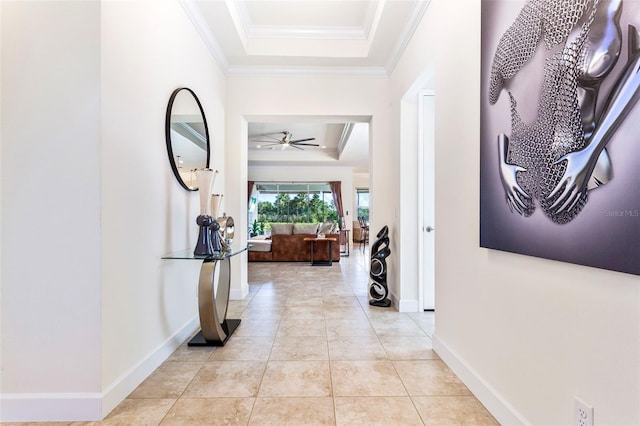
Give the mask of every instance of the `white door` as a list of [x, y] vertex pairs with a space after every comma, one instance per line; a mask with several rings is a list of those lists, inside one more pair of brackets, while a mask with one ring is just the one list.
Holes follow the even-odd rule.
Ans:
[[420, 259], [419, 263], [420, 269], [419, 274], [422, 286], [422, 294], [421, 301], [423, 310], [435, 310], [435, 280], [434, 267], [435, 247], [434, 188], [434, 156], [435, 96], [433, 92], [421, 92], [419, 102], [419, 139], [420, 153], [419, 157], [420, 165], [420, 186], [421, 224]]

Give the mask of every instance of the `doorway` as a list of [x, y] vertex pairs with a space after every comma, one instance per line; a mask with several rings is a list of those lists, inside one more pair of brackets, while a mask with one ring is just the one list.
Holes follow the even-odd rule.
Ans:
[[435, 191], [434, 181], [435, 177], [434, 169], [435, 135], [434, 129], [435, 123], [435, 95], [433, 91], [421, 91], [419, 95], [418, 108], [419, 183], [419, 222], [421, 227], [419, 246], [419, 269], [418, 273], [421, 292], [419, 296], [420, 311], [435, 311], [435, 215], [434, 211]]

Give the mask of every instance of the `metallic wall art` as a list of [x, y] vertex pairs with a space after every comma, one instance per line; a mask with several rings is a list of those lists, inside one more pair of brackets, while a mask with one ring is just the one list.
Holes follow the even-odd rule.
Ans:
[[481, 196], [480, 246], [636, 274], [640, 274], [640, 263], [636, 260], [640, 249], [640, 147], [637, 136], [640, 132], [640, 33], [640, 0], [534, 0], [518, 2], [503, 0], [482, 0]]

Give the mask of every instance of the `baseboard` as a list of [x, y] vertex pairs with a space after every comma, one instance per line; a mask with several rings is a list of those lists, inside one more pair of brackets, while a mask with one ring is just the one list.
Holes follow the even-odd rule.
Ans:
[[418, 312], [419, 308], [418, 300], [406, 300], [398, 299], [396, 295], [392, 292], [389, 292], [388, 297], [391, 302], [393, 307], [395, 308], [400, 312]]
[[160, 345], [144, 359], [120, 377], [102, 393], [34, 393], [0, 394], [0, 422], [22, 422], [99, 421], [115, 408], [130, 393], [164, 361], [174, 352], [177, 347], [199, 328], [198, 318], [194, 317], [172, 336]]
[[462, 358], [454, 351], [435, 333], [433, 337], [433, 349], [438, 355], [447, 365], [463, 382], [495, 418], [502, 425], [530, 425], [531, 423], [514, 408], [485, 380]]
[[400, 312], [417, 312], [419, 311], [419, 307], [418, 300], [400, 300], [397, 305], [399, 313]]
[[159, 366], [190, 336], [199, 328], [199, 320], [196, 315], [190, 320], [184, 326], [161, 344], [145, 358], [117, 379], [104, 390], [102, 401], [102, 416], [105, 417]]
[[229, 295], [229, 299], [232, 300], [243, 300], [248, 294], [248, 288], [243, 288], [245, 289], [231, 289]]
[[97, 421], [102, 419], [101, 405], [102, 393], [21, 393], [19, 394], [0, 394], [0, 422], [39, 422], [44, 421], [48, 422], [65, 421]]

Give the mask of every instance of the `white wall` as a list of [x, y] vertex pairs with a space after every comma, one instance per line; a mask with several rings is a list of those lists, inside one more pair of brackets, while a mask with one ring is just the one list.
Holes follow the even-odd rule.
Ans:
[[[3, 244], [1, 243], [2, 239], [2, 199], [3, 197], [1, 184], [0, 187], [0, 346], [2, 343], [2, 317], [3, 319], [2, 310], [3, 301], [2, 290], [3, 284], [2, 273], [2, 248]], [[2, 129], [2, 66], [0, 66], [0, 129]], [[2, 373], [3, 369], [2, 354], [3, 352], [0, 347], [0, 395], [2, 392]], [[0, 178], [2, 175], [2, 133], [0, 130]], [[2, 35], [3, 33], [0, 28], [0, 61], [2, 57]], [[2, 20], [2, 2], [0, 2], [0, 27]]]
[[369, 184], [369, 173], [362, 173], [358, 172], [353, 174], [353, 179], [354, 189], [357, 188], [368, 188]]
[[[199, 212], [199, 192], [188, 192], [179, 186], [170, 169], [165, 142], [164, 125], [167, 103], [173, 89], [186, 86], [194, 90], [201, 102], [208, 122], [211, 141], [211, 167], [220, 170], [214, 186], [214, 193], [222, 193], [225, 179], [224, 156], [224, 130], [225, 78], [178, 2], [153, 2], [143, 1], [102, 2], [102, 97], [103, 117], [102, 166], [103, 170], [102, 191], [102, 311], [103, 355], [102, 368], [103, 388], [110, 401], [118, 401], [137, 378], [145, 378], [144, 371], [164, 359], [167, 342], [177, 342], [198, 325], [196, 292], [200, 261], [160, 260], [164, 254], [194, 247], [198, 233], [195, 219]], [[129, 371], [140, 362], [147, 363], [134, 371]]]
[[1, 178], [2, 345], [2, 420], [96, 420], [109, 412], [182, 342], [198, 326], [196, 290], [200, 262], [160, 260], [165, 253], [193, 247], [197, 235], [198, 193], [187, 192], [178, 185], [170, 169], [164, 138], [164, 118], [168, 100], [175, 87], [188, 86], [200, 97], [208, 120], [212, 146], [212, 166], [221, 171], [213, 191], [221, 193], [224, 186], [224, 130], [225, 78], [177, 1], [61, 2], [2, 2], [2, 81]]
[[[100, 367], [100, 293], [101, 221], [100, 174], [100, 4], [94, 1], [81, 2], [2, 2], [2, 80], [1, 179], [2, 321], [1, 340], [2, 362], [2, 420], [10, 420], [21, 412], [36, 417], [41, 403], [58, 397], [62, 399], [51, 408], [51, 412], [64, 415], [82, 394], [87, 403], [83, 409], [98, 408], [101, 388]], [[31, 410], [24, 411], [23, 404], [31, 404]]]
[[[380, 162], [379, 156], [384, 156], [394, 149], [388, 136], [389, 127], [388, 83], [387, 79], [340, 77], [291, 77], [283, 78], [263, 77], [229, 77], [228, 82], [226, 121], [227, 137], [227, 168], [232, 179], [227, 179], [225, 190], [228, 214], [235, 218], [238, 229], [247, 229], [247, 117], [256, 122], [261, 118], [283, 116], [366, 117], [371, 120], [370, 135], [370, 163]], [[390, 219], [395, 191], [390, 191], [384, 178], [373, 177], [373, 191], [382, 194], [380, 208], [376, 205], [372, 206], [372, 229], [376, 229], [382, 223], [387, 223]], [[232, 263], [232, 292], [235, 297], [242, 297], [247, 293], [246, 254], [241, 262]], [[241, 233], [242, 243], [246, 242], [246, 235]], [[312, 170], [308, 169], [303, 176], [304, 180]], [[395, 286], [395, 279], [389, 279]]]
[[[573, 423], [573, 399], [576, 395], [595, 408], [596, 424], [619, 425], [640, 424], [640, 279], [635, 276], [479, 248], [479, 183], [480, 3], [476, 0], [433, 0], [424, 18], [391, 78], [390, 87], [394, 110], [393, 137], [400, 137], [401, 101], [416, 80], [435, 66], [434, 80], [429, 88], [436, 92], [436, 236], [436, 311], [437, 323], [434, 346], [443, 359], [457, 372], [503, 424], [531, 424], [564, 425]], [[402, 171], [410, 170], [407, 157], [402, 156]]]

